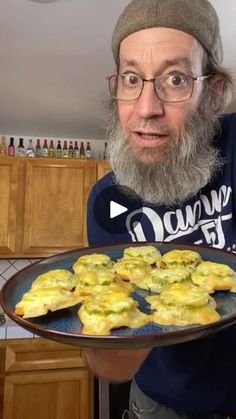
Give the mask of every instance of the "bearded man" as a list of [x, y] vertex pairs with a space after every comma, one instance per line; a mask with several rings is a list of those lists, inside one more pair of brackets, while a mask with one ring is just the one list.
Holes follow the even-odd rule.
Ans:
[[[232, 76], [222, 65], [223, 56], [218, 17], [209, 0], [132, 0], [119, 18], [113, 33], [112, 50], [117, 69], [108, 79], [112, 99], [108, 107], [109, 114], [107, 136], [112, 171], [97, 183], [90, 195], [88, 215], [88, 235], [90, 244], [124, 243], [134, 241], [164, 241], [200, 244], [236, 252], [236, 196], [235, 192], [236, 172], [236, 115], [224, 113], [232, 98], [233, 86]], [[126, 381], [133, 377], [130, 400], [130, 417], [145, 419], [183, 419], [236, 417], [236, 328], [232, 326], [214, 335], [191, 342], [154, 349], [126, 351], [90, 350], [85, 351], [90, 366], [97, 375], [115, 382]], [[118, 190], [120, 185], [130, 189], [142, 199], [142, 217], [138, 222], [130, 217], [126, 224], [127, 229], [119, 234], [102, 228], [94, 212], [104, 215], [103, 206], [95, 199], [103, 191], [112, 186]]]

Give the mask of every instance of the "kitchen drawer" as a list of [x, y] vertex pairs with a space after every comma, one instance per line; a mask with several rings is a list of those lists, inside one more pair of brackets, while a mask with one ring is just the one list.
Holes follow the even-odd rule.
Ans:
[[55, 369], [76, 368], [82, 368], [87, 365], [82, 357], [80, 348], [42, 339], [34, 338], [36, 339], [30, 339], [8, 340], [5, 343], [5, 372], [9, 373], [11, 372]]

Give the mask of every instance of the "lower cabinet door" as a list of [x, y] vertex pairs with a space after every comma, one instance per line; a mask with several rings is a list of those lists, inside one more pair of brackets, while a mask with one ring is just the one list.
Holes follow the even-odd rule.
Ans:
[[92, 419], [90, 393], [91, 388], [90, 383], [90, 377], [88, 371], [80, 369], [59, 371], [43, 371], [16, 373], [8, 374], [5, 379], [3, 419]]

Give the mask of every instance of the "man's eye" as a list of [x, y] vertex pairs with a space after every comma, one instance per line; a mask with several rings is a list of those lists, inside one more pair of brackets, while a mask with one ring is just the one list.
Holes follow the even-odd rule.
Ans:
[[186, 86], [187, 82], [187, 77], [184, 75], [178, 74], [174, 74], [170, 76], [169, 81], [170, 79], [170, 84], [175, 87], [179, 87], [183, 86], [182, 87]]
[[131, 85], [129, 86], [136, 86], [139, 82], [139, 77], [135, 75], [131, 74], [126, 74], [121, 77], [123, 77], [123, 81], [127, 86]]

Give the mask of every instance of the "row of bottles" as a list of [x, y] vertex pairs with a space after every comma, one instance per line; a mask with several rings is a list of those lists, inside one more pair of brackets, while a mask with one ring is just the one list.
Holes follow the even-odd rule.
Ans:
[[8, 149], [6, 143], [6, 138], [3, 134], [2, 141], [0, 145], [0, 155], [6, 156], [6, 155], [10, 156], [29, 157], [47, 157], [66, 158], [87, 159], [91, 159], [91, 147], [88, 141], [85, 148], [84, 142], [79, 143], [78, 141], [72, 142], [74, 141], [69, 141], [69, 147], [67, 140], [64, 140], [63, 145], [61, 140], [57, 140], [57, 147], [54, 146], [54, 141], [50, 140], [49, 146], [48, 144], [48, 139], [44, 139], [42, 146], [40, 139], [37, 139], [36, 147], [34, 148], [32, 139], [29, 139], [28, 145], [27, 149], [24, 145], [24, 139], [19, 137], [19, 142], [17, 147], [15, 147], [14, 142], [14, 137], [10, 137]]
[[55, 148], [53, 140], [50, 140], [49, 146], [46, 138], [44, 141], [42, 147], [41, 146], [39, 138], [36, 143], [35, 154], [36, 157], [51, 157], [62, 158], [91, 159], [91, 149], [90, 144], [88, 141], [85, 149], [84, 142], [78, 143], [78, 141], [73, 142], [69, 140], [69, 148], [66, 141], [68, 140], [64, 140], [63, 145], [60, 140], [57, 141], [57, 145]]

